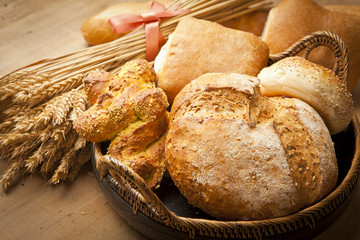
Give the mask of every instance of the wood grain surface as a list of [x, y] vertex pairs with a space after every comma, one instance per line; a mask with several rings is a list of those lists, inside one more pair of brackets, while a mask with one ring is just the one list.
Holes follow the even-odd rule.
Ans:
[[[109, 205], [97, 183], [89, 162], [83, 169], [74, 182], [61, 185], [57, 187], [51, 187], [41, 175], [35, 174], [21, 179], [8, 193], [0, 192], [0, 239], [124, 239], [140, 240], [149, 239], [131, 227], [117, 215]], [[53, 0], [49, 1], [37, 0], [0, 0], [0, 76], [41, 59], [59, 56], [84, 48], [89, 47], [82, 38], [80, 30], [81, 24], [89, 17], [109, 6], [121, 2], [114, 0]], [[337, 222], [315, 239], [320, 240], [330, 239], [345, 240], [351, 240], [360, 239], [360, 192], [358, 188], [347, 209]], [[360, 114], [360, 89], [360, 83], [353, 94], [357, 116]], [[348, 1], [318, 0], [323, 4], [348, 4], [355, 3], [360, 4], [359, 0]], [[4, 169], [5, 163], [0, 161], [0, 174]]]

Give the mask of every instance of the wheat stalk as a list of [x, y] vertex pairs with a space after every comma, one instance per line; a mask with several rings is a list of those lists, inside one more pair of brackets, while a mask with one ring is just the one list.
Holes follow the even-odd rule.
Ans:
[[77, 161], [77, 156], [80, 151], [86, 146], [87, 142], [86, 140], [80, 137], [79, 137], [74, 144], [74, 146], [68, 151], [64, 154], [60, 161], [60, 165], [59, 166], [54, 173], [50, 181], [50, 183], [55, 184], [59, 183], [61, 180], [64, 181], [69, 177], [69, 173]]
[[12, 184], [15, 177], [23, 167], [24, 163], [21, 158], [14, 160], [3, 174], [0, 180], [0, 184], [2, 185], [3, 189], [7, 189]]
[[80, 151], [72, 168], [68, 174], [68, 178], [71, 182], [75, 178], [83, 165], [87, 162], [90, 157], [91, 153], [90, 143], [88, 141], [86, 145], [81, 151]]
[[54, 148], [54, 155], [50, 158], [46, 158], [46, 161], [44, 161], [41, 167], [41, 171], [44, 176], [50, 173], [54, 174], [60, 166], [61, 164], [61, 159], [62, 159], [72, 152], [73, 145], [75, 144], [78, 139], [78, 135], [75, 131], [71, 131], [66, 137], [66, 141], [63, 142], [63, 144], [59, 144], [58, 148]]
[[[80, 50], [57, 58], [41, 60], [20, 69], [0, 78], [0, 159], [8, 159], [10, 165], [3, 174], [1, 182], [4, 189], [10, 186], [14, 177], [22, 172], [34, 172], [38, 170], [44, 175], [53, 174], [49, 182], [53, 184], [69, 179], [73, 180], [81, 167], [89, 160], [90, 150], [89, 144], [78, 136], [72, 128], [73, 121], [86, 109], [89, 104], [83, 91], [82, 79], [90, 70], [101, 69], [116, 73], [126, 61], [145, 57], [145, 28], [139, 28], [112, 42]], [[265, 0], [185, 0], [172, 3], [180, 4], [180, 8], [190, 9], [190, 13], [162, 20], [160, 30], [166, 39], [174, 30], [181, 19], [187, 16], [218, 22], [229, 20], [260, 8], [268, 7], [271, 3]]]

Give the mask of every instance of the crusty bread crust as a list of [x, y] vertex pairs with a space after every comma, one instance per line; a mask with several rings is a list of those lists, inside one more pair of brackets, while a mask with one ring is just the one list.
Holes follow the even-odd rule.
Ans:
[[318, 113], [303, 101], [294, 98], [274, 97], [265, 97], [260, 94], [258, 78], [232, 73], [209, 73], [202, 76], [185, 86], [175, 99], [170, 116], [170, 125], [166, 143], [166, 162], [167, 168], [175, 184], [191, 204], [202, 209], [214, 217], [224, 220], [244, 220], [265, 219], [284, 216], [295, 212], [321, 199], [333, 189], [337, 180], [337, 163], [332, 141], [328, 130]]
[[[164, 48], [167, 52], [165, 54], [160, 51], [159, 56], [165, 57], [165, 60], [156, 58], [155, 63], [157, 71], [157, 85], [164, 90], [168, 97], [169, 103], [172, 103], [177, 94], [187, 83], [205, 73], [214, 72], [229, 72], [242, 73], [256, 76], [260, 71], [268, 63], [268, 47], [258, 37], [251, 33], [236, 30], [224, 27], [219, 24], [210, 21], [200, 20], [190, 17], [186, 17], [180, 21], [172, 35], [171, 40]], [[164, 62], [162, 66], [157, 66], [158, 61]]]
[[[280, 53], [284, 51], [293, 44], [305, 36], [317, 31], [324, 30], [330, 31], [338, 35], [345, 43], [349, 53], [350, 66], [349, 67], [349, 78], [347, 84], [348, 89], [351, 93], [355, 88], [360, 76], [360, 49], [359, 45], [360, 39], [360, 14], [355, 14], [353, 10], [352, 14], [344, 13], [349, 11], [339, 7], [329, 7], [338, 10], [332, 11], [321, 6], [310, 0], [283, 0], [279, 6], [270, 11], [263, 33], [262, 38], [268, 45], [270, 49], [270, 54]], [[311, 52], [309, 59], [311, 61], [332, 69], [334, 65], [334, 59], [333, 54], [327, 47], [319, 47]]]

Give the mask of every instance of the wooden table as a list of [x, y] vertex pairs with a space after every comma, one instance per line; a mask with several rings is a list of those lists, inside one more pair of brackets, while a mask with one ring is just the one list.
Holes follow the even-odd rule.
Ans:
[[[41, 175], [35, 174], [24, 178], [8, 193], [0, 192], [0, 239], [124, 239], [148, 239], [127, 224], [113, 211], [99, 187], [94, 176], [92, 168], [89, 162], [82, 170], [80, 174], [73, 183], [63, 184], [57, 187], [51, 187]], [[82, 48], [88, 47], [81, 37], [80, 28], [83, 21], [108, 6], [120, 2], [115, 0], [98, 1], [94, 0], [54, 0], [50, 1], [34, 0], [0, 0], [0, 76], [43, 58], [50, 58], [63, 55]], [[348, 208], [336, 223], [315, 239], [318, 240], [333, 239], [342, 240], [360, 239], [360, 191], [357, 190]], [[353, 94], [358, 117], [360, 112], [360, 85]], [[4, 169], [5, 163], [0, 161], [0, 172]], [[330, 3], [324, 0], [320, 3]]]

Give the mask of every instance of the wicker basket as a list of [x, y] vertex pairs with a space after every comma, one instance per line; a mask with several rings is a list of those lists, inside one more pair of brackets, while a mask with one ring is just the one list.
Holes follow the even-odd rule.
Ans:
[[[152, 191], [139, 176], [127, 167], [111, 157], [102, 155], [107, 147], [106, 143], [98, 144], [93, 144], [93, 163], [99, 184], [113, 207], [125, 221], [147, 236], [153, 239], [308, 239], [317, 235], [333, 223], [343, 211], [350, 199], [358, 182], [360, 166], [359, 149], [360, 151], [359, 136], [360, 125], [355, 113], [352, 123], [347, 130], [333, 137], [339, 165], [339, 178], [336, 189], [325, 198], [319, 202], [294, 214], [280, 218], [252, 221], [219, 221], [212, 218], [198, 209], [192, 208], [181, 195], [171, 181], [170, 177], [165, 177], [159, 189]], [[269, 65], [283, 58], [303, 53], [306, 58], [312, 49], [320, 45], [329, 47], [334, 53], [336, 61], [334, 69], [340, 80], [345, 82], [348, 75], [348, 60], [347, 51], [341, 39], [333, 33], [321, 31], [305, 37], [283, 53], [271, 56], [269, 60]]]

